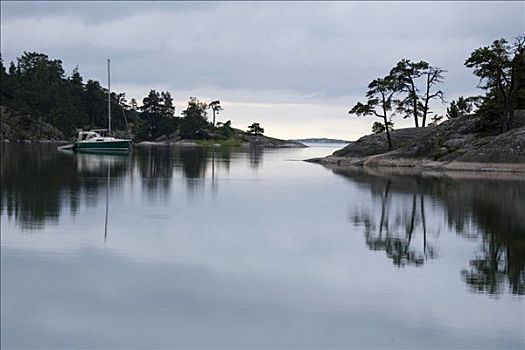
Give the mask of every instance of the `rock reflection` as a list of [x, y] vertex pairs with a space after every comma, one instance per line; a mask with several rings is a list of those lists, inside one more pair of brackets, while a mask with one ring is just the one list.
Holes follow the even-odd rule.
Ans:
[[[440, 232], [435, 228], [437, 224], [427, 225], [425, 213], [429, 212], [425, 205], [425, 199], [430, 199], [433, 204], [430, 212], [434, 222], [445, 221], [448, 225], [448, 230], [454, 234], [469, 239], [477, 239], [480, 243], [477, 253], [468, 263], [468, 267], [461, 271], [461, 276], [471, 291], [487, 293], [497, 296], [507, 289], [514, 294], [525, 295], [525, 201], [525, 180], [519, 176], [499, 174], [492, 177], [488, 175], [457, 173], [417, 173], [405, 170], [335, 169], [334, 173], [341, 175], [370, 189], [373, 197], [380, 200], [366, 208], [357, 208], [351, 218], [353, 222], [363, 227], [367, 246], [372, 250], [383, 250], [396, 266], [416, 265], [421, 266], [426, 260], [437, 257], [435, 243], [429, 244], [429, 237], [438, 237]], [[420, 248], [416, 249], [413, 244], [415, 235], [421, 235], [422, 241]], [[437, 217], [441, 211], [433, 208], [442, 207], [442, 217]]]

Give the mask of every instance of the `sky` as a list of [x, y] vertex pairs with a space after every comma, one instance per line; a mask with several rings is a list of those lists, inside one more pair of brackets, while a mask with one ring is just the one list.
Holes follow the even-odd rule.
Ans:
[[[327, 137], [354, 140], [370, 132], [372, 123], [381, 119], [348, 115], [348, 111], [356, 102], [365, 100], [366, 87], [371, 80], [386, 75], [399, 59], [424, 60], [447, 71], [442, 89], [448, 102], [462, 95], [476, 95], [482, 93], [477, 87], [478, 79], [463, 64], [472, 51], [502, 37], [510, 40], [525, 31], [525, 2], [458, 2], [158, 2], [25, 2], [1, 1], [1, 17], [0, 48], [3, 60], [7, 63], [27, 51], [43, 52], [53, 59], [61, 59], [68, 74], [77, 66], [84, 79], [97, 79], [106, 85], [106, 58], [112, 58], [112, 88], [140, 101], [152, 89], [171, 92], [175, 100], [177, 115], [184, 109], [190, 96], [195, 96], [204, 101], [220, 100], [224, 109], [218, 117], [219, 121], [231, 120], [233, 126], [243, 129], [255, 121], [259, 122], [269, 136], [284, 138]], [[413, 123], [398, 116], [394, 121], [396, 127], [408, 127]], [[431, 107], [440, 114], [445, 114], [446, 104], [436, 103]]]

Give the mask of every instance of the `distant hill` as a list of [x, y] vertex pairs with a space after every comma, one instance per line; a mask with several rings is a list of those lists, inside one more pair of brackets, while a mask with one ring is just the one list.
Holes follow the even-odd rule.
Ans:
[[352, 141], [343, 140], [339, 139], [321, 138], [306, 138], [304, 139], [293, 139], [288, 141], [291, 141], [305, 143], [320, 143], [324, 144], [324, 143], [328, 144], [328, 143], [332, 144], [337, 143], [352, 143]]

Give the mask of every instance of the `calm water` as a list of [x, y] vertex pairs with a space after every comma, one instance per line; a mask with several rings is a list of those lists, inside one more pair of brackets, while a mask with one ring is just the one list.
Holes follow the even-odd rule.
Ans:
[[35, 347], [48, 348], [161, 348], [397, 348], [523, 348], [525, 319], [525, 180], [514, 177], [490, 179], [461, 174], [443, 177], [435, 174], [405, 175], [390, 171], [335, 171], [299, 160], [331, 153], [333, 149], [325, 147], [291, 150], [205, 150], [193, 147], [136, 149], [130, 157], [58, 153], [53, 145], [2, 145], [1, 192], [1, 348]]

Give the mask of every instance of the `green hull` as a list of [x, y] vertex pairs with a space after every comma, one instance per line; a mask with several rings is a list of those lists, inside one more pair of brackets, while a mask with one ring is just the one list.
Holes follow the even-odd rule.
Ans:
[[79, 142], [75, 143], [74, 148], [75, 151], [92, 152], [129, 152], [131, 148], [131, 141], [124, 140], [120, 141], [96, 142]]

